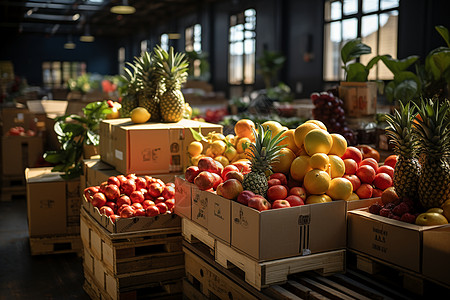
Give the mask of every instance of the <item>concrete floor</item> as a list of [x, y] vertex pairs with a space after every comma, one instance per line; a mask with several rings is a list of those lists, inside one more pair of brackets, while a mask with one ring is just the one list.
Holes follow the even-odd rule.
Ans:
[[73, 253], [66, 254], [35, 256], [31, 256], [30, 252], [27, 219], [27, 209], [26, 196], [6, 202], [0, 202], [0, 300], [22, 299], [91, 299], [84, 291], [82, 287], [84, 280], [82, 265], [82, 258]]

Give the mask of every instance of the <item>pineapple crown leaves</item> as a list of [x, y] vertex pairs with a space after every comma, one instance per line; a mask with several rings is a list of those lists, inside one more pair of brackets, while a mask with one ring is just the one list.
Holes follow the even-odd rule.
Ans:
[[267, 169], [271, 171], [272, 167], [271, 164], [280, 160], [278, 158], [284, 154], [280, 154], [280, 150], [287, 145], [279, 145], [279, 143], [287, 137], [280, 137], [284, 131], [280, 132], [273, 137], [272, 136], [272, 132], [267, 126], [265, 131], [263, 126], [259, 124], [258, 127], [258, 133], [253, 127], [252, 130], [255, 137], [255, 142], [248, 145], [251, 153], [251, 159], [252, 171], [254, 167], [255, 168], [260, 171], [265, 172]]
[[169, 80], [175, 80], [180, 82], [178, 83], [183, 83], [187, 80], [189, 64], [186, 58], [184, 53], [179, 52], [175, 54], [173, 47], [170, 47], [169, 52], [166, 51], [158, 45], [154, 48], [155, 61], [156, 69], [159, 74]]
[[399, 102], [400, 108], [399, 110], [395, 109], [393, 114], [386, 114], [386, 121], [389, 125], [386, 129], [387, 136], [391, 139], [390, 143], [394, 144], [394, 147], [398, 153], [400, 152], [404, 155], [409, 154], [407, 153], [414, 155], [417, 144], [417, 141], [413, 138], [412, 131], [412, 124], [414, 117], [413, 111], [411, 106], [409, 102], [405, 105], [401, 102]]
[[430, 99], [425, 99], [421, 98], [419, 105], [413, 103], [418, 111], [416, 126], [413, 127], [413, 132], [419, 144], [419, 149], [421, 153], [427, 153], [433, 156], [450, 156], [450, 114], [449, 116], [450, 103], [448, 99], [442, 101]]

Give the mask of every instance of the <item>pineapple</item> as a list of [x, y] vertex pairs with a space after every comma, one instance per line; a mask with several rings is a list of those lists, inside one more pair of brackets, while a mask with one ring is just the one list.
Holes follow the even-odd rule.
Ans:
[[135, 63], [137, 70], [137, 78], [141, 89], [141, 93], [139, 95], [139, 106], [146, 108], [151, 115], [150, 121], [159, 122], [161, 121], [159, 105], [158, 91], [160, 84], [160, 77], [154, 72], [154, 68], [151, 55], [149, 52], [143, 52], [140, 58], [135, 58]]
[[393, 115], [387, 115], [386, 120], [390, 126], [386, 129], [386, 133], [394, 145], [394, 153], [399, 156], [395, 168], [393, 183], [397, 195], [402, 198], [408, 198], [417, 201], [418, 199], [418, 183], [421, 170], [421, 167], [416, 155], [417, 143], [412, 135], [411, 127], [414, 116], [412, 113], [412, 108], [409, 103], [404, 106], [400, 101], [400, 112], [396, 109]]
[[265, 130], [260, 124], [258, 127], [258, 133], [252, 128], [255, 138], [255, 142], [249, 145], [251, 152], [249, 155], [251, 163], [251, 171], [244, 176], [243, 185], [244, 190], [249, 190], [254, 193], [265, 197], [268, 189], [267, 174], [272, 168], [271, 164], [277, 161], [280, 155], [280, 150], [285, 145], [279, 145], [279, 142], [284, 139], [284, 137], [280, 139], [282, 132], [278, 133], [276, 136], [272, 137], [272, 132], [267, 126]]
[[154, 51], [155, 72], [163, 79], [163, 85], [166, 90], [161, 90], [159, 101], [162, 120], [164, 122], [179, 122], [183, 117], [185, 106], [184, 96], [181, 91], [181, 86], [187, 79], [188, 63], [183, 53], [178, 53], [174, 54], [174, 48], [170, 47], [169, 53], [162, 49], [158, 45]]
[[426, 209], [434, 207], [440, 207], [445, 201], [450, 199], [450, 166], [449, 162], [450, 148], [450, 117], [448, 111], [450, 107], [450, 101], [444, 100], [441, 104], [439, 100], [422, 99], [420, 105], [416, 105], [418, 112], [417, 125], [414, 126], [413, 130], [418, 142], [420, 161], [422, 167], [422, 171], [419, 178], [418, 191], [421, 204]]
[[127, 63], [133, 71], [127, 68], [124, 68], [125, 73], [126, 71], [127, 76], [123, 75], [121, 76], [127, 81], [127, 85], [123, 94], [122, 97], [120, 113], [121, 117], [129, 117], [131, 112], [134, 108], [138, 106], [138, 85], [136, 77], [137, 71], [134, 65]]

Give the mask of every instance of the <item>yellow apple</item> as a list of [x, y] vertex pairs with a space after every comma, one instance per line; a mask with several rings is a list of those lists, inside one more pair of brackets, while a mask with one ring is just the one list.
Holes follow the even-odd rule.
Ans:
[[450, 221], [450, 200], [448, 200], [444, 202], [441, 207], [443, 210], [443, 215], [448, 219], [446, 220]]
[[435, 208], [431, 208], [426, 211], [427, 212], [431, 212], [429, 213], [433, 212], [436, 213], [443, 214], [443, 210], [442, 208], [434, 207]]
[[421, 214], [417, 216], [415, 223], [417, 225], [423, 226], [442, 225], [448, 224], [448, 222], [446, 218], [442, 215], [438, 213], [434, 212], [427, 212]]

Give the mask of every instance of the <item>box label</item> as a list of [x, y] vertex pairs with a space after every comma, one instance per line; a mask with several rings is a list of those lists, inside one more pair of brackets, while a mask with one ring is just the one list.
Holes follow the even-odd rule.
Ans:
[[120, 160], [123, 160], [123, 152], [119, 151], [120, 150], [115, 149], [115, 157]]
[[200, 225], [206, 227], [208, 226], [208, 200], [207, 193], [202, 191], [195, 187], [194, 187], [192, 191], [192, 220], [199, 224]]
[[383, 226], [379, 227], [374, 225], [372, 229], [373, 236], [372, 249], [383, 253], [387, 253], [387, 245], [388, 231], [384, 230]]

